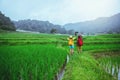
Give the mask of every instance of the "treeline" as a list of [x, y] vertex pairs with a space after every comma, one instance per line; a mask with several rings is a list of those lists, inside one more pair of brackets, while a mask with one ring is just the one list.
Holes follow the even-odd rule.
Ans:
[[6, 30], [11, 31], [15, 31], [16, 29], [13, 23], [10, 19], [11, 18], [4, 16], [6, 15], [2, 14], [1, 10], [0, 13], [0, 30]]

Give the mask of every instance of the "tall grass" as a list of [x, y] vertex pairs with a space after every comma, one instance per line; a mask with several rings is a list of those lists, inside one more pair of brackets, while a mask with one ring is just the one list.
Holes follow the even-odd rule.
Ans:
[[[102, 58], [101, 58], [97, 61], [98, 57], [101, 57], [100, 55], [102, 55], [106, 53], [107, 52], [112, 52], [108, 55], [117, 55], [113, 53], [116, 52], [120, 51], [120, 35], [118, 34], [113, 34], [111, 35], [105, 35], [89, 36], [85, 36], [83, 37], [84, 45], [82, 47], [83, 52], [80, 54], [77, 53], [77, 52], [71, 57], [70, 61], [67, 66], [66, 69], [65, 75], [63, 79], [64, 80], [68, 80], [66, 79], [73, 80], [117, 80], [118, 74], [118, 70], [120, 66], [117, 65], [120, 65], [120, 60], [119, 60], [120, 58], [118, 57], [113, 56], [112, 58], [114, 59], [111, 59], [111, 57], [109, 62], [109, 60], [105, 60], [106, 58], [106, 57], [105, 55], [103, 61]], [[95, 54], [97, 57], [97, 58], [93, 57]]]
[[60, 35], [46, 34], [40, 34], [26, 33], [19, 33], [15, 32], [17, 33], [1, 33], [0, 36], [0, 43], [1, 45], [10, 44], [15, 44], [13, 45], [22, 44], [48, 44], [52, 43], [65, 42], [66, 41], [66, 37], [68, 36], [64, 35]]
[[100, 67], [98, 62], [88, 53], [82, 52], [84, 53], [79, 54], [75, 54], [72, 56], [71, 57], [69, 63], [67, 65], [65, 74], [63, 80], [115, 80], [112, 76], [108, 74]]
[[101, 66], [101, 68], [102, 66], [104, 70], [112, 75], [117, 79], [118, 79], [118, 77], [120, 66], [120, 56], [113, 56], [115, 57], [111, 56], [113, 57], [108, 56], [107, 57], [103, 57], [99, 59], [98, 60]]
[[0, 47], [0, 80], [53, 80], [56, 74], [62, 66], [66, 59], [67, 52], [61, 48], [55, 47], [57, 46], [49, 45], [23, 45], [21, 46], [4, 46]]
[[[53, 80], [55, 75], [63, 64], [66, 58], [66, 56], [69, 51], [69, 50], [66, 37], [67, 38], [69, 36], [65, 35], [60, 35], [44, 34], [40, 34], [22, 33], [1, 33], [0, 36], [0, 44], [3, 46], [0, 46], [0, 79], [3, 80]], [[67, 69], [70, 69], [65, 73], [65, 77], [64, 80], [76, 80], [81, 78], [82, 80], [86, 80], [90, 78], [92, 80], [110, 80], [110, 78], [113, 80], [115, 79], [113, 78], [102, 69], [100, 68], [105, 68], [105, 70], [107, 70], [111, 72], [114, 63], [117, 65], [120, 64], [115, 62], [120, 60], [119, 59], [115, 57], [116, 59], [116, 61], [112, 60], [107, 62], [107, 60], [101, 59], [100, 58], [99, 63], [90, 55], [88, 55], [92, 53], [90, 52], [95, 52], [99, 54], [101, 54], [97, 52], [116, 51], [120, 51], [120, 44], [119, 46], [120, 40], [120, 34], [109, 34], [111, 35], [107, 35], [87, 36], [83, 36], [84, 45], [83, 45], [82, 49], [85, 54], [78, 55], [76, 52], [77, 49], [75, 44], [75, 56], [74, 54], [71, 58], [70, 56], [70, 61], [68, 64]], [[13, 44], [17, 46], [9, 46], [4, 44]], [[117, 69], [118, 68], [114, 68], [115, 72]], [[20, 46], [19, 44], [26, 44]], [[104, 65], [100, 67], [99, 65]], [[110, 70], [108, 67], [109, 64]], [[76, 39], [75, 42], [76, 44]], [[34, 45], [37, 44], [39, 45]], [[48, 44], [50, 45], [45, 45]], [[107, 64], [107, 69], [106, 67]], [[112, 63], [112, 67], [111, 65]]]

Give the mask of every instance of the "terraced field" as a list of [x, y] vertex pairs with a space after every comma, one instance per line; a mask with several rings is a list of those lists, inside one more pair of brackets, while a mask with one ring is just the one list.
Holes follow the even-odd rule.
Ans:
[[58, 73], [65, 62], [66, 61], [67, 51], [63, 49], [63, 48], [59, 46], [59, 42], [55, 42], [60, 38], [64, 36], [59, 36], [44, 34], [39, 34], [21, 33], [3, 33], [1, 34], [0, 35], [0, 45], [1, 43], [0, 50], [0, 67], [1, 65], [0, 72], [0, 80], [50, 80], [57, 79], [57, 73]]
[[84, 39], [84, 43], [83, 48], [82, 46], [83, 52], [80, 54], [79, 55], [76, 51], [75, 54], [73, 56], [72, 55], [68, 64], [67, 63], [65, 74], [63, 80], [94, 80], [120, 80], [120, 49], [120, 34], [108, 34], [110, 35], [105, 35], [89, 36], [85, 36]]
[[[63, 79], [64, 80], [112, 80], [116, 80], [120, 78], [118, 78], [120, 63], [120, 34], [99, 35], [93, 36], [83, 36], [83, 38], [84, 44], [82, 48], [83, 52], [80, 54], [77, 53], [77, 48], [75, 44], [75, 52], [73, 56], [69, 55], [69, 49], [67, 39], [68, 35], [45, 34], [22, 33], [14, 32], [12, 33], [0, 33], [0, 67], [1, 65], [0, 72], [0, 80], [53, 80], [57, 80], [56, 75], [60, 70], [63, 66], [66, 60], [68, 54], [70, 58], [70, 60], [66, 66], [65, 73]], [[75, 42], [76, 44], [76, 39]]]

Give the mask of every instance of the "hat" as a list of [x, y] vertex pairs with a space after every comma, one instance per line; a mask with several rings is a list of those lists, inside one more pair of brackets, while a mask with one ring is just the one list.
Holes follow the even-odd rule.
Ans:
[[72, 38], [72, 35], [70, 35], [69, 38]]

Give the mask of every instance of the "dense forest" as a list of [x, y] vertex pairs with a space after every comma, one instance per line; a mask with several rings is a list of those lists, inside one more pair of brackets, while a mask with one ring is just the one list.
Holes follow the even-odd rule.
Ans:
[[7, 17], [0, 11], [0, 30], [15, 31], [16, 29], [13, 23], [10, 19], [11, 18]]

